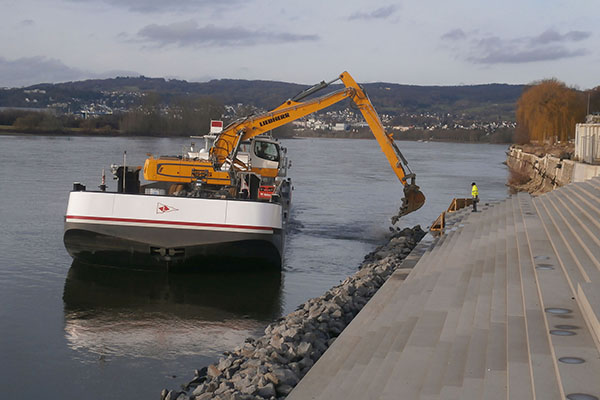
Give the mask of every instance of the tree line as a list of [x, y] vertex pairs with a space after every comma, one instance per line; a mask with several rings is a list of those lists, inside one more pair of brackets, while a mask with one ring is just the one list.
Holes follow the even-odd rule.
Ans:
[[165, 102], [158, 93], [152, 92], [145, 95], [140, 105], [126, 112], [97, 115], [91, 115], [84, 119], [79, 116], [66, 114], [62, 115], [56, 115], [50, 112], [18, 110], [7, 110], [0, 112], [0, 125], [8, 126], [18, 132], [71, 133], [93, 133], [162, 136], [179, 136], [200, 135], [208, 132], [211, 119], [220, 119], [224, 111], [224, 106], [219, 102], [207, 96], [180, 96]]
[[564, 83], [556, 79], [546, 79], [533, 84], [524, 91], [517, 103], [516, 117], [517, 125], [514, 141], [518, 143], [544, 143], [553, 144], [557, 142], [565, 142], [575, 137], [575, 125], [584, 121], [587, 113], [600, 112], [600, 86], [588, 91], [582, 91], [569, 87]]
[[166, 135], [181, 136], [198, 135], [208, 133], [211, 119], [221, 119], [225, 107], [219, 102], [208, 96], [181, 96], [173, 99], [167, 107], [161, 100], [159, 93], [154, 92], [146, 95], [141, 106], [123, 115], [119, 126], [124, 133], [131, 134]]

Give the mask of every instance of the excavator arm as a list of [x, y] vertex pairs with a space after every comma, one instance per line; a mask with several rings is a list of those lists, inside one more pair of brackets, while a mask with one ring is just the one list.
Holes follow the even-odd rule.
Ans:
[[[219, 167], [225, 163], [233, 164], [235, 160], [235, 155], [241, 142], [320, 110], [324, 109], [345, 99], [351, 98], [364, 117], [394, 172], [404, 187], [404, 196], [398, 215], [392, 218], [393, 224], [400, 217], [418, 209], [424, 204], [426, 198], [415, 183], [415, 174], [411, 172], [407, 162], [395, 143], [391, 134], [387, 134], [378, 115], [366, 93], [356, 82], [349, 73], [345, 72], [331, 82], [323, 82], [303, 92], [269, 112], [247, 117], [234, 122], [225, 128], [216, 140], [210, 151], [216, 167]], [[300, 101], [306, 97], [328, 86], [338, 80], [342, 80], [345, 88], [311, 100]]]
[[354, 95], [354, 88], [346, 88], [331, 93], [324, 96], [303, 102], [291, 99], [269, 112], [247, 117], [232, 123], [223, 130], [216, 140], [210, 151], [218, 167], [228, 160], [231, 159], [237, 148], [242, 141], [247, 140], [310, 114], [328, 107]]
[[352, 100], [359, 109], [364, 117], [393, 170], [398, 178], [404, 186], [404, 197], [398, 214], [392, 218], [393, 224], [402, 216], [417, 210], [425, 203], [425, 197], [418, 187], [415, 183], [415, 174], [409, 169], [407, 161], [402, 154], [395, 143], [391, 134], [386, 133], [379, 117], [366, 93], [356, 82], [349, 73], [343, 72], [339, 77], [346, 87], [354, 89], [355, 94]]
[[[392, 218], [394, 224], [399, 217], [419, 209], [424, 203], [426, 199], [415, 183], [415, 175], [411, 172], [407, 162], [394, 142], [392, 135], [386, 133], [379, 117], [366, 93], [346, 71], [330, 82], [323, 82], [302, 92], [269, 112], [249, 116], [231, 123], [219, 134], [210, 150], [210, 158], [200, 160], [172, 157], [148, 158], [144, 165], [144, 178], [151, 181], [163, 181], [175, 183], [187, 183], [198, 182], [217, 190], [235, 188], [239, 183], [239, 172], [249, 171], [249, 166], [237, 158], [239, 148], [242, 142], [320, 110], [324, 109], [345, 99], [351, 99], [362, 114], [396, 175], [404, 187], [404, 198], [398, 215]], [[317, 98], [304, 100], [309, 96], [328, 86], [340, 79], [345, 87]], [[277, 173], [276, 169], [269, 167], [255, 171], [253, 166], [252, 171], [264, 177], [274, 177]]]

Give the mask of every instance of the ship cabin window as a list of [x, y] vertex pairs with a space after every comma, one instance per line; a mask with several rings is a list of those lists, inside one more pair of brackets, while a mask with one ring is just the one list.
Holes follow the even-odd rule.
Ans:
[[280, 158], [279, 153], [279, 149], [277, 144], [268, 142], [260, 141], [256, 141], [254, 144], [254, 152], [257, 157], [268, 160], [273, 161], [279, 161]]

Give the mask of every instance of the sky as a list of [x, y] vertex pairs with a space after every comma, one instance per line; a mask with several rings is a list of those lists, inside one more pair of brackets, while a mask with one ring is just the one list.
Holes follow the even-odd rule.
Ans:
[[463, 85], [493, 83], [523, 84], [553, 77], [582, 90], [600, 86], [600, 0], [428, 0], [408, 1], [304, 0], [300, 1], [272, 0], [0, 0], [3, 22], [0, 26], [0, 87], [18, 87], [41, 83], [140, 75], [201, 82], [221, 78], [270, 80], [309, 84], [332, 79], [347, 70], [360, 82], [385, 82], [418, 85]]

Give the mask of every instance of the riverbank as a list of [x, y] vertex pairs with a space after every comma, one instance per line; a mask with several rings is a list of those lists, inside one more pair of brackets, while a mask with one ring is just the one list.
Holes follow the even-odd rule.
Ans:
[[[511, 144], [514, 134], [514, 129], [508, 128], [503, 128], [493, 131], [482, 129], [469, 129], [413, 128], [406, 130], [397, 130], [388, 126], [388, 133], [392, 133], [395, 140], [437, 142], [474, 143]], [[360, 128], [357, 130], [322, 130], [316, 131], [308, 129], [295, 129], [292, 134], [296, 137], [359, 138], [364, 139], [374, 138], [369, 128]]]
[[[508, 144], [512, 142], [513, 130], [505, 129], [494, 132], [487, 132], [483, 130], [449, 129], [411, 129], [407, 131], [392, 131], [395, 140], [430, 142], [468, 143], [479, 143]], [[185, 138], [203, 133], [191, 132], [184, 134], [151, 133], [145, 134], [138, 132], [134, 133], [108, 126], [98, 128], [64, 127], [52, 129], [46, 129], [37, 127], [19, 128], [12, 125], [0, 125], [0, 135], [80, 136], [101, 137], [178, 137]], [[273, 136], [280, 139], [311, 138], [346, 139], [374, 139], [371, 129], [365, 128], [350, 131], [344, 130], [339, 131], [329, 130], [295, 129], [284, 129], [280, 128], [273, 131]]]
[[587, 164], [571, 160], [574, 150], [572, 145], [556, 146], [530, 146], [513, 145], [508, 149], [506, 162], [510, 172], [508, 184], [513, 190], [527, 192], [533, 195], [539, 195], [574, 182], [580, 182], [600, 174], [600, 166]]
[[[308, 300], [295, 311], [267, 326], [264, 335], [258, 338], [248, 338], [245, 343], [228, 352], [218, 362], [195, 371], [195, 377], [180, 390], [162, 390], [161, 400], [254, 399], [265, 399], [284, 398], [308, 371], [395, 270], [400, 267], [402, 262], [426, 233], [418, 226], [394, 231], [388, 242], [366, 256], [358, 271], [319, 297]], [[409, 269], [402, 276], [408, 276]]]
[[0, 125], [0, 136], [4, 135], [17, 136], [79, 136], [102, 137], [122, 137], [135, 136], [126, 134], [119, 130], [109, 129], [93, 129], [93, 130], [78, 128], [64, 128], [51, 130], [41, 129], [18, 129], [13, 126]]
[[[151, 137], [176, 139], [174, 138], [189, 139], [190, 135], [158, 135], [152, 134], [144, 135], [137, 133], [126, 133], [122, 131], [113, 129], [109, 130], [96, 129], [91, 131], [78, 128], [63, 130], [44, 131], [40, 130], [19, 130], [15, 129], [11, 126], [0, 126], [0, 136], [28, 136], [32, 137], [37, 136], [68, 137], [101, 137], [130, 138], [140, 137], [144, 138]], [[316, 133], [310, 134], [306, 133], [289, 136], [274, 136], [279, 139], [345, 139], [374, 140], [373, 135], [369, 131], [368, 135], [359, 135], [347, 133], [330, 132], [328, 133]], [[502, 141], [498, 142], [491, 141], [465, 140], [458, 138], [444, 137], [446, 138], [427, 137], [424, 139], [412, 136], [408, 137], [398, 133], [394, 135], [394, 140], [398, 141], [419, 142], [461, 143], [494, 144], [509, 144], [509, 142]]]

